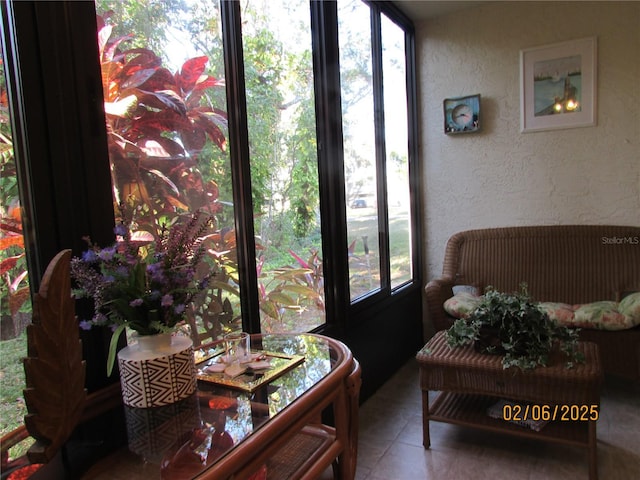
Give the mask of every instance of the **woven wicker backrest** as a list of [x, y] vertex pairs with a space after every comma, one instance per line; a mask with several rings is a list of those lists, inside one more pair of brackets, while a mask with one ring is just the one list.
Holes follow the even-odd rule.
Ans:
[[618, 300], [625, 292], [640, 291], [640, 227], [590, 225], [564, 226], [536, 226], [499, 228], [463, 231], [452, 236], [447, 245], [443, 268], [443, 276], [455, 279], [455, 284], [474, 285], [483, 289], [490, 285], [501, 291], [516, 291], [521, 282], [526, 282], [533, 298], [540, 301], [559, 301], [573, 304], [604, 300]]

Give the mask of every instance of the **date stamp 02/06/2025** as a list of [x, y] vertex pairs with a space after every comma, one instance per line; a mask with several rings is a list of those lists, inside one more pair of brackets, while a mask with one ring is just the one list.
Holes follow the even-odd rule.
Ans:
[[599, 417], [599, 405], [595, 404], [554, 405], [520, 404], [506, 403], [502, 405], [502, 418], [506, 421], [537, 421], [569, 421], [573, 422], [584, 421], [597, 421]]

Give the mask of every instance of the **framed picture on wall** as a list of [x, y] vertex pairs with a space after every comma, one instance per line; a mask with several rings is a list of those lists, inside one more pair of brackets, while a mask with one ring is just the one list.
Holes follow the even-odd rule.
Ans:
[[446, 99], [443, 101], [444, 119], [444, 133], [449, 134], [472, 133], [480, 130], [480, 94]]
[[595, 36], [546, 46], [524, 49], [520, 53], [521, 107], [521, 132], [531, 132], [556, 129], [592, 126], [596, 125], [596, 106], [597, 40]]

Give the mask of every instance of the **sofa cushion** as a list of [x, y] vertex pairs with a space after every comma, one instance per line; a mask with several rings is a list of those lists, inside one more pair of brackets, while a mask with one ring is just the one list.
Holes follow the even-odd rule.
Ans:
[[454, 294], [455, 295], [444, 302], [444, 310], [450, 315], [456, 318], [465, 318], [478, 307], [483, 297], [481, 297], [465, 291]]
[[573, 325], [577, 327], [606, 330], [620, 330], [630, 328], [636, 325], [632, 321], [631, 317], [626, 316], [618, 311], [618, 303], [611, 301], [601, 301], [580, 305], [576, 305], [574, 314]]
[[618, 311], [626, 316], [630, 317], [632, 322], [637, 325], [640, 324], [640, 292], [636, 292], [628, 295], [623, 298], [618, 307]]
[[[540, 307], [551, 319], [564, 326], [603, 330], [620, 330], [632, 328], [640, 324], [640, 291], [627, 296], [619, 303], [612, 301], [601, 301], [584, 304], [572, 305], [560, 302], [541, 302]], [[479, 305], [483, 297], [464, 291], [457, 293], [452, 297], [445, 301], [444, 306], [445, 311], [454, 318], [467, 318]]]
[[574, 315], [574, 310], [573, 306], [565, 303], [557, 302], [541, 302], [540, 307], [546, 312], [550, 319], [560, 324], [569, 326], [573, 325]]
[[481, 289], [477, 286], [471, 285], [455, 285], [452, 287], [452, 291], [454, 295], [459, 293], [463, 293], [464, 292], [469, 293], [475, 296], [479, 296], [480, 294]]

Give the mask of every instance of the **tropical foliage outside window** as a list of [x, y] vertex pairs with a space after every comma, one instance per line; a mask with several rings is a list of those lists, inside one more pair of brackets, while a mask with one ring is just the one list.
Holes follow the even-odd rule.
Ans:
[[[6, 90], [3, 60], [0, 56], [0, 277], [0, 419], [0, 435], [10, 432], [23, 423], [26, 408], [22, 399], [22, 393], [25, 383], [22, 359], [27, 354], [25, 326], [31, 321], [31, 302], [19, 197], [13, 146], [9, 104]], [[19, 445], [10, 450], [11, 456], [19, 456], [29, 445]]]
[[[134, 228], [154, 234], [162, 224], [175, 222], [180, 213], [203, 208], [216, 217], [215, 233], [210, 236], [205, 268], [217, 271], [211, 289], [191, 315], [191, 327], [214, 338], [226, 330], [241, 329], [240, 288], [237, 274], [233, 193], [231, 189], [231, 158], [227, 146], [226, 102], [219, 9], [215, 2], [158, 2], [155, 29], [149, 26], [149, 12], [138, 2], [97, 1], [98, 23], [115, 204], [127, 206], [136, 220]], [[273, 14], [274, 2], [253, 2], [243, 4], [245, 68], [256, 240], [256, 256], [262, 331], [304, 332], [324, 323], [324, 289], [320, 243], [317, 169], [308, 2], [300, 1], [292, 8], [302, 23], [297, 34], [277, 35], [272, 18], [287, 18]], [[299, 48], [298, 35], [307, 38]]]
[[224, 87], [224, 80], [207, 72], [208, 57], [202, 55], [188, 58], [175, 70], [165, 67], [165, 60], [148, 48], [127, 45], [134, 35], [116, 32], [109, 18], [116, 15], [111, 12], [106, 16], [98, 16], [98, 43], [101, 60], [109, 152], [111, 162], [116, 212], [123, 212], [128, 221], [132, 221], [134, 234], [150, 234], [157, 238], [164, 225], [170, 227], [180, 221], [183, 213], [203, 210], [216, 219], [215, 232], [207, 236], [207, 254], [201, 266], [202, 276], [214, 274], [209, 291], [187, 315], [192, 328], [205, 337], [216, 338], [226, 330], [240, 329], [240, 316], [236, 313], [239, 307], [231, 302], [239, 297], [233, 257], [234, 237], [232, 225], [226, 225], [218, 184], [211, 173], [216, 164], [227, 163], [226, 144], [226, 109], [218, 107], [213, 91]]
[[261, 305], [261, 330], [266, 331], [308, 331], [324, 323], [324, 287], [322, 265], [316, 131], [309, 1], [305, 0], [282, 2], [249, 0], [243, 9], [243, 38], [244, 68], [246, 79], [249, 145], [250, 149], [255, 232], [258, 238], [257, 247], [259, 294]]

